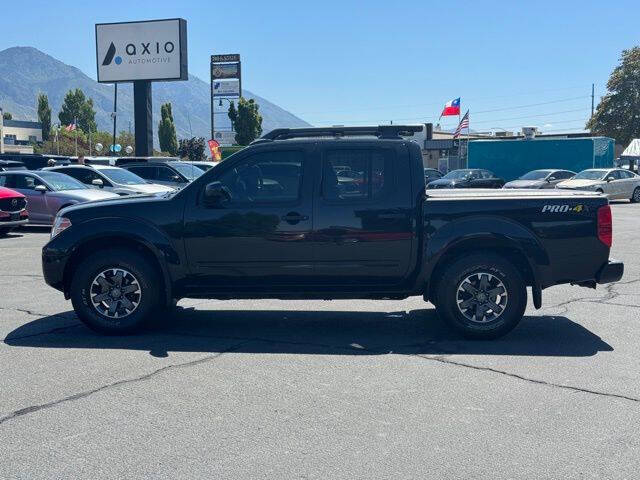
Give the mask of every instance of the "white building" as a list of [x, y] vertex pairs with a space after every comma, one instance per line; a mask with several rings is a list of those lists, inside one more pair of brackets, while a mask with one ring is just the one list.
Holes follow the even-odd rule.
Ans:
[[17, 120], [3, 120], [0, 112], [0, 153], [33, 153], [33, 148], [31, 144], [42, 141], [42, 128], [41, 124], [37, 122]]

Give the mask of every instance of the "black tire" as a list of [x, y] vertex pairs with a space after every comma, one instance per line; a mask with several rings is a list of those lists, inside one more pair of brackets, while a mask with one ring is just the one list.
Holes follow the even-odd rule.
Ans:
[[632, 203], [639, 203], [640, 201], [640, 187], [636, 187], [632, 195], [631, 199], [630, 199]]
[[[468, 338], [477, 339], [492, 339], [500, 337], [513, 330], [522, 318], [527, 304], [527, 294], [525, 282], [519, 272], [509, 260], [494, 254], [472, 254], [458, 259], [445, 270], [438, 284], [436, 294], [436, 309], [439, 316], [451, 326]], [[477, 287], [475, 295], [465, 289], [474, 289], [474, 280]], [[488, 301], [492, 303], [498, 312], [488, 308]], [[501, 289], [505, 293], [492, 295]], [[487, 303], [480, 303], [479, 298]], [[466, 303], [469, 308], [464, 308]], [[484, 292], [488, 294], [479, 295]]]
[[[117, 248], [99, 251], [82, 261], [75, 270], [70, 291], [73, 307], [80, 320], [93, 330], [104, 334], [117, 335], [133, 333], [141, 329], [150, 319], [160, 306], [161, 292], [157, 281], [158, 275], [152, 264], [142, 255], [133, 250]], [[111, 290], [119, 288], [116, 302], [110, 296], [95, 307], [94, 302], [100, 296], [107, 295], [108, 290], [102, 286], [106, 283]], [[114, 302], [117, 306], [114, 313], [119, 318], [114, 318], [107, 306], [111, 306]], [[117, 272], [126, 272], [118, 284], [117, 275], [113, 275], [113, 268]], [[125, 301], [134, 307], [129, 310], [125, 306]], [[136, 289], [131, 292], [123, 292], [127, 288]]]

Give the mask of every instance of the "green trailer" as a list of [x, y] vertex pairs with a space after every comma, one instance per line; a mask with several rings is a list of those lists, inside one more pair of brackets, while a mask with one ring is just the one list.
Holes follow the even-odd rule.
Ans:
[[507, 181], [513, 180], [532, 170], [543, 169], [563, 169], [578, 172], [590, 168], [610, 168], [614, 166], [614, 140], [607, 137], [583, 137], [579, 138], [550, 138], [516, 139], [476, 140], [469, 141], [468, 154], [468, 168], [480, 168], [489, 170]]

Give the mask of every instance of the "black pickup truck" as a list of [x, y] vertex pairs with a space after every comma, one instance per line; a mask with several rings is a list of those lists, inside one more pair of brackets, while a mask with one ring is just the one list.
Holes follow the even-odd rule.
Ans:
[[212, 169], [178, 192], [165, 195], [130, 197], [68, 207], [58, 213], [49, 243], [43, 247], [42, 262], [46, 282], [70, 298], [80, 319], [93, 329], [105, 333], [130, 333], [181, 298], [398, 299], [420, 295], [435, 305], [439, 315], [469, 338], [493, 338], [509, 332], [521, 320], [527, 303], [527, 287], [531, 288], [533, 303], [539, 309], [542, 289], [566, 282], [588, 287], [621, 279], [624, 265], [609, 259], [612, 236], [611, 211], [606, 198], [598, 194], [551, 191], [485, 190], [426, 190], [420, 146], [402, 137], [420, 129], [414, 126], [366, 127], [274, 130]]

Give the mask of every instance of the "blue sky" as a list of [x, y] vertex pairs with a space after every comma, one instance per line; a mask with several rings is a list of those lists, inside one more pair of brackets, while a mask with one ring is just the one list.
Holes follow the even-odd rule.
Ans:
[[[482, 130], [537, 125], [548, 131], [581, 129], [589, 115], [591, 82], [596, 84], [596, 98], [604, 93], [608, 76], [623, 49], [639, 44], [637, 24], [637, 1], [597, 2], [571, 1], [505, 2], [414, 2], [327, 0], [323, 2], [286, 1], [178, 1], [112, 0], [105, 2], [35, 1], [3, 4], [0, 49], [18, 45], [33, 46], [95, 77], [94, 23], [180, 17], [188, 21], [189, 71], [207, 81], [210, 53], [241, 53], [243, 62], [243, 86], [314, 124], [415, 123], [436, 120], [445, 101], [461, 96], [463, 110], [470, 109], [471, 129]], [[444, 118], [443, 127], [454, 127], [458, 117]]]

